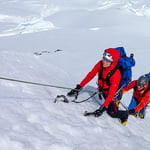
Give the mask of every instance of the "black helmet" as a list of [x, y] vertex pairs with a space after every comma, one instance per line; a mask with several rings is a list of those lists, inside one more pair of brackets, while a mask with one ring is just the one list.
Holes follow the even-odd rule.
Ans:
[[142, 75], [142, 77], [141, 75], [137, 81], [137, 86], [141, 87], [141, 88], [149, 84], [149, 78], [145, 77], [147, 76]]

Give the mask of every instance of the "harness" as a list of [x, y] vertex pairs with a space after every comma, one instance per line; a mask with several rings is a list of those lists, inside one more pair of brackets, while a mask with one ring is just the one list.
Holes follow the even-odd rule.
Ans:
[[[106, 78], [104, 78], [102, 77], [103, 67], [101, 62], [100, 64], [100, 69], [98, 77], [98, 80], [102, 80], [102, 81], [106, 82], [107, 85], [110, 86], [110, 79], [113, 74], [120, 68], [119, 64], [117, 64], [115, 68], [114, 68], [107, 74]], [[110, 88], [106, 88], [105, 89], [101, 89], [98, 91], [104, 92], [102, 91], [106, 91]]]

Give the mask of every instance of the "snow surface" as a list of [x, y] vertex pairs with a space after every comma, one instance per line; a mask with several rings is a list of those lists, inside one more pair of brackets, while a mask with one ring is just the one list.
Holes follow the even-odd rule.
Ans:
[[[135, 53], [136, 65], [133, 70], [133, 80], [141, 75], [150, 71], [149, 68], [150, 64], [149, 60], [150, 22], [150, 0], [144, 0], [140, 1], [136, 0], [43, 0], [0, 0], [0, 77], [3, 77], [22, 80], [72, 88], [83, 79], [84, 76], [88, 73], [95, 63], [100, 60], [104, 49], [111, 47], [124, 46], [128, 53]], [[66, 94], [69, 90], [65, 89], [40, 86], [9, 81], [4, 80], [0, 80], [0, 150], [113, 150], [117, 149], [126, 150], [149, 150], [150, 140], [150, 111], [148, 107], [145, 120], [130, 116], [126, 126], [122, 126], [117, 119], [110, 118], [105, 112], [100, 118], [88, 117], [83, 116], [84, 110], [93, 111], [99, 107], [98, 98], [92, 99], [87, 102], [79, 104], [71, 103], [66, 104], [61, 102], [54, 103], [54, 100], [57, 95]], [[96, 91], [96, 78], [85, 87], [85, 90]], [[132, 92], [124, 95], [122, 102], [127, 106], [129, 104]], [[88, 98], [90, 93], [81, 92], [78, 100], [82, 100]]]

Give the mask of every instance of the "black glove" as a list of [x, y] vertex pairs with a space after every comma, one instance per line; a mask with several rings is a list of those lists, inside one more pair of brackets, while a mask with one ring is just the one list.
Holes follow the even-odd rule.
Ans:
[[103, 106], [99, 106], [101, 107], [94, 112], [95, 117], [97, 117], [101, 116], [106, 109], [107, 108]]
[[135, 113], [135, 110], [133, 109], [129, 110], [128, 111], [129, 116], [130, 115]]
[[83, 88], [79, 85], [77, 85], [75, 89], [71, 90], [68, 94], [67, 92], [67, 96], [71, 96], [69, 97], [75, 96], [76, 100], [78, 96], [79, 91]]
[[132, 53], [131, 52], [130, 57], [134, 57], [134, 54]]

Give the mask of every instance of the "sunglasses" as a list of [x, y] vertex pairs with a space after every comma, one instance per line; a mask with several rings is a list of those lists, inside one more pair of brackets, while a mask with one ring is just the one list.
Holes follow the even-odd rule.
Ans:
[[113, 61], [112, 57], [109, 53], [105, 52], [103, 54], [103, 60], [107, 61], [108, 62], [112, 62]]

